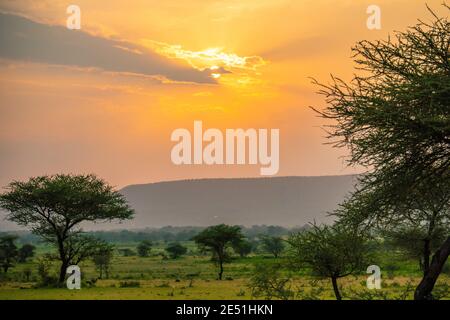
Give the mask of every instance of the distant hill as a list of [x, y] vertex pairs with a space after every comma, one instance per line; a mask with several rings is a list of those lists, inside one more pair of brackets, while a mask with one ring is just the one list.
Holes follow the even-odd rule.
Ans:
[[[93, 226], [88, 226], [87, 229], [115, 229], [122, 228], [137, 229], [150, 227], [173, 226], [206, 226], [221, 223], [250, 226], [255, 225], [276, 225], [288, 227], [300, 226], [313, 221], [328, 223], [332, 221], [332, 217], [327, 216], [327, 212], [332, 211], [344, 198], [347, 193], [352, 190], [356, 179], [356, 175], [345, 175], [341, 176], [252, 178], [187, 180], [153, 183], [127, 186], [119, 191], [128, 199], [130, 204], [136, 211], [135, 219], [119, 224], [97, 224]], [[5, 230], [6, 225], [0, 229]]]

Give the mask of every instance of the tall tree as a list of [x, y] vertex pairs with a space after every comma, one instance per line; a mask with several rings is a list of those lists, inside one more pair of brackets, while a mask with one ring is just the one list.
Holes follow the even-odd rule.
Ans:
[[[434, 20], [429, 23], [421, 21], [406, 31], [395, 33], [395, 39], [389, 38], [385, 41], [361, 41], [353, 49], [357, 69], [361, 71], [348, 83], [336, 77], [332, 77], [332, 83], [327, 85], [319, 84], [328, 104], [324, 111], [317, 111], [323, 117], [334, 121], [327, 129], [335, 146], [350, 148], [349, 164], [366, 166], [370, 172], [360, 177], [358, 189], [337, 213], [343, 221], [387, 228], [394, 224], [411, 223], [416, 226], [428, 224], [428, 235], [424, 242], [424, 258], [430, 250], [430, 238], [436, 228], [448, 223], [449, 207], [450, 165], [450, 65], [449, 57], [450, 37], [450, 23], [447, 18], [439, 18], [430, 10]], [[431, 291], [440, 273], [450, 251], [450, 233], [435, 253], [415, 294], [415, 299], [426, 299], [431, 297]]]
[[243, 237], [240, 226], [230, 226], [222, 224], [220, 225], [212, 226], [205, 229], [197, 235], [192, 238], [202, 250], [209, 250], [212, 254], [212, 260], [217, 263], [219, 268], [218, 275], [219, 280], [222, 280], [223, 270], [223, 264], [229, 260], [229, 255], [227, 252], [227, 248], [237, 241], [240, 241]]
[[20, 225], [29, 227], [32, 232], [40, 236], [46, 241], [56, 246], [61, 263], [59, 275], [59, 283], [64, 281], [67, 267], [72, 263], [84, 258], [89, 254], [92, 241], [82, 236], [82, 230], [80, 224], [84, 222], [103, 222], [128, 219], [132, 218], [134, 212], [128, 205], [123, 195], [116, 191], [104, 181], [93, 175], [73, 175], [59, 174], [57, 175], [34, 177], [25, 182], [15, 181], [9, 184], [8, 191], [0, 195], [0, 207], [8, 211], [8, 219]]

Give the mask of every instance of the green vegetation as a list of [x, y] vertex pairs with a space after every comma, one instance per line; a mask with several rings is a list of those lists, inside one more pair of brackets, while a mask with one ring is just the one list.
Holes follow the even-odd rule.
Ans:
[[[256, 253], [252, 253], [245, 258], [240, 258], [239, 254], [231, 252], [232, 258], [226, 266], [224, 281], [217, 280], [217, 267], [210, 263], [210, 256], [202, 253], [192, 240], [179, 243], [189, 250], [186, 254], [175, 259], [165, 259], [166, 244], [162, 241], [154, 244], [151, 253], [148, 257], [124, 256], [120, 253], [126, 248], [135, 252], [139, 242], [115, 244], [109, 270], [109, 277], [99, 278], [99, 272], [93, 260], [86, 260], [80, 264], [82, 275], [82, 290], [72, 290], [45, 285], [45, 278], [56, 279], [58, 272], [58, 261], [47, 255], [53, 252], [53, 248], [45, 243], [36, 246], [36, 255], [23, 263], [18, 263], [6, 273], [0, 273], [0, 299], [248, 299], [255, 298], [286, 299], [334, 299], [335, 295], [329, 280], [320, 280], [311, 274], [309, 268], [301, 267], [294, 272], [289, 268], [287, 256], [274, 259], [270, 253], [264, 251], [260, 242]], [[408, 282], [415, 286], [419, 283], [422, 273], [415, 259], [405, 259], [403, 251], [379, 245], [372, 258], [382, 269], [382, 289], [369, 291], [365, 284], [368, 275], [363, 272], [341, 279], [339, 283], [343, 299], [364, 299], [368, 293], [380, 292], [391, 298], [400, 297], [408, 288]], [[259, 287], [252, 286], [252, 278], [259, 274], [254, 270], [258, 268], [269, 268], [270, 272], [263, 272], [262, 275], [272, 277], [274, 284], [288, 280], [284, 289], [292, 291], [283, 297], [273, 292], [267, 294]], [[450, 285], [450, 265], [447, 273], [442, 275], [438, 281], [437, 288], [443, 295], [443, 299], [450, 299], [450, 293], [445, 294], [445, 285]], [[414, 293], [410, 290], [406, 298], [411, 299]], [[262, 284], [266, 283], [266, 279], [259, 279]], [[372, 299], [381, 299], [381, 295]]]
[[218, 266], [218, 276], [219, 280], [222, 280], [223, 270], [223, 264], [230, 261], [230, 255], [227, 249], [234, 243], [242, 241], [243, 237], [240, 227], [236, 226], [229, 226], [222, 224], [220, 225], [212, 226], [205, 229], [193, 238], [193, 239], [203, 252], [209, 251], [212, 255], [212, 259]]
[[[421, 260], [423, 272], [422, 280], [415, 290], [415, 300], [433, 299], [433, 288], [450, 253], [450, 109], [449, 105], [450, 87], [450, 62], [449, 57], [450, 35], [450, 23], [447, 18], [439, 18], [430, 10], [434, 20], [429, 23], [421, 22], [404, 32], [397, 32], [394, 40], [390, 38], [385, 41], [361, 41], [353, 48], [354, 60], [360, 73], [355, 75], [350, 83], [333, 76], [331, 84], [318, 84], [327, 103], [325, 110], [317, 111], [324, 119], [333, 120], [334, 124], [328, 128], [329, 137], [337, 147], [347, 147], [351, 154], [348, 160], [349, 164], [367, 167], [369, 171], [359, 177], [357, 188], [335, 213], [340, 223], [356, 229], [390, 231], [399, 227], [406, 228], [422, 235], [418, 240], [422, 247]], [[436, 243], [436, 230], [444, 229], [445, 237]]]
[[124, 197], [105, 182], [93, 175], [60, 175], [44, 176], [32, 178], [25, 182], [14, 181], [9, 184], [6, 192], [0, 195], [0, 207], [9, 212], [8, 219], [31, 230], [45, 241], [53, 245], [57, 250], [61, 264], [58, 279], [59, 285], [64, 282], [67, 266], [78, 264], [85, 259], [92, 256], [98, 243], [95, 238], [84, 236], [80, 224], [87, 221], [94, 222], [130, 219], [135, 212], [129, 207]]

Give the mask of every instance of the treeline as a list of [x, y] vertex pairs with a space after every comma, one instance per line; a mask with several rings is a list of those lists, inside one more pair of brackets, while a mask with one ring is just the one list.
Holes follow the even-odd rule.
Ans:
[[[148, 241], [159, 242], [157, 241], [170, 242], [189, 241], [196, 235], [205, 229], [205, 227], [187, 226], [182, 227], [174, 226], [167, 226], [159, 228], [148, 228], [140, 230], [129, 230], [97, 231], [90, 231], [84, 232], [88, 235], [101, 240], [112, 243], [124, 243]], [[248, 240], [253, 240], [263, 237], [261, 236], [281, 237], [304, 230], [308, 229], [308, 225], [290, 228], [280, 226], [268, 225], [256, 225], [249, 227], [241, 226], [242, 233]], [[19, 243], [28, 243], [37, 244], [42, 241], [40, 237], [27, 231], [14, 231], [10, 232], [0, 232], [0, 236], [15, 234]]]

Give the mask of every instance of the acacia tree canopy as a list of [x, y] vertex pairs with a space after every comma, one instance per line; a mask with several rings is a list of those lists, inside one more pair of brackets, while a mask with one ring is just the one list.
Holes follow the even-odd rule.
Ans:
[[228, 260], [229, 256], [227, 252], [227, 248], [237, 242], [242, 240], [243, 236], [241, 232], [241, 228], [238, 226], [230, 226], [223, 224], [219, 224], [221, 225], [212, 226], [205, 229], [194, 237], [192, 238], [202, 250], [207, 250], [211, 251], [213, 256], [213, 260], [218, 263], [219, 269], [218, 276], [220, 280], [222, 280], [223, 270], [223, 264]]
[[[411, 223], [416, 227], [426, 225], [427, 234], [424, 252], [428, 252], [430, 247], [429, 241], [435, 229], [444, 226], [449, 223], [450, 149], [450, 23], [447, 17], [439, 18], [430, 10], [433, 17], [431, 22], [422, 21], [405, 31], [395, 33], [394, 39], [389, 38], [385, 41], [361, 41], [353, 49], [355, 63], [359, 73], [348, 83], [336, 77], [332, 77], [332, 83], [326, 85], [317, 83], [321, 88], [319, 92], [324, 95], [328, 106], [322, 111], [316, 110], [322, 117], [334, 121], [327, 129], [333, 144], [338, 147], [347, 147], [351, 152], [349, 164], [366, 166], [369, 172], [360, 177], [357, 190], [336, 212], [342, 223], [372, 227], [388, 228], [394, 224]], [[416, 289], [415, 299], [430, 298], [432, 289], [450, 252], [450, 235], [446, 239], [435, 253], [422, 281]]]
[[87, 257], [95, 241], [81, 235], [82, 231], [80, 224], [84, 222], [100, 222], [129, 219], [133, 216], [134, 212], [127, 203], [123, 195], [116, 191], [104, 181], [91, 174], [85, 175], [57, 174], [57, 175], [34, 177], [25, 182], [15, 181], [9, 184], [6, 192], [0, 195], [0, 207], [8, 211], [8, 219], [20, 225], [28, 227], [31, 231], [57, 247], [61, 264], [59, 281], [63, 282], [65, 277], [66, 269], [70, 263], [76, 263]]
[[312, 272], [312, 274], [320, 278], [330, 278], [332, 283], [335, 294], [338, 301], [342, 299], [337, 283], [337, 279], [359, 272], [365, 268], [368, 257], [368, 248], [366, 238], [363, 234], [356, 230], [338, 224], [333, 226], [319, 226], [315, 225], [307, 231], [301, 232], [291, 235], [287, 241], [291, 247], [291, 253], [289, 256], [289, 264], [294, 268], [308, 267]]

